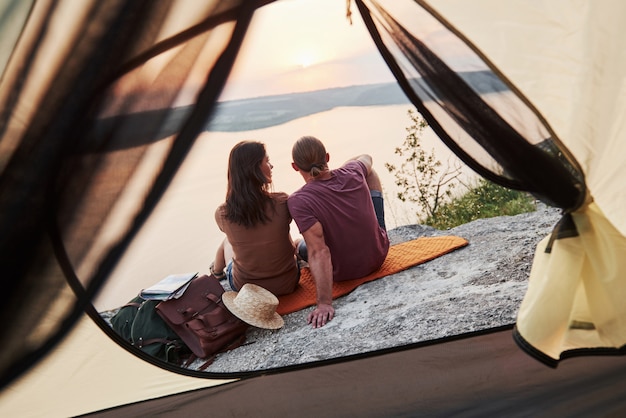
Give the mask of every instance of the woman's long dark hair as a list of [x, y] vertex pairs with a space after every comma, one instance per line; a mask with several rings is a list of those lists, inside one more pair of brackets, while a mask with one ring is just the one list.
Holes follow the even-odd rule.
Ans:
[[265, 144], [259, 142], [251, 141], [242, 141], [234, 146], [230, 153], [228, 167], [228, 181], [226, 199], [226, 220], [248, 227], [252, 227], [258, 224], [267, 222], [269, 218], [266, 214], [266, 208], [272, 201], [270, 193], [270, 186], [265, 176], [261, 170], [261, 164], [266, 154]]

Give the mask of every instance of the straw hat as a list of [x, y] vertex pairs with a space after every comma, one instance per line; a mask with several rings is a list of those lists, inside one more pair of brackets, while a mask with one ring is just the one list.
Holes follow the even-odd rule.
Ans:
[[284, 324], [284, 320], [276, 311], [279, 302], [276, 296], [269, 291], [255, 284], [247, 283], [237, 292], [231, 291], [225, 292], [222, 296], [223, 303], [233, 314], [245, 322], [256, 327], [268, 329], [276, 329], [281, 328]]

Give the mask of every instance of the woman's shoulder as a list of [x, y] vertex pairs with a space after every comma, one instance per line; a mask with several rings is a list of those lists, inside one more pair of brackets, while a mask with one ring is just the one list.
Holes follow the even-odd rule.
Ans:
[[280, 203], [282, 202], [286, 202], [288, 198], [289, 197], [287, 193], [283, 192], [273, 192], [269, 194], [273, 200]]
[[214, 215], [215, 220], [221, 231], [222, 229], [223, 231], [224, 225], [227, 221], [226, 220], [226, 207], [225, 203], [221, 203], [216, 209]]
[[227, 204], [223, 203], [216, 208], [215, 213], [215, 217], [216, 219], [221, 218], [225, 218], [226, 216], [226, 205]]

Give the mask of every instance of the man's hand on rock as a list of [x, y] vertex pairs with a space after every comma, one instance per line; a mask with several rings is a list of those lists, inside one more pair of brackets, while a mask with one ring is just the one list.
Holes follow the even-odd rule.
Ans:
[[323, 326], [328, 322], [332, 320], [334, 316], [334, 308], [329, 304], [318, 304], [315, 310], [309, 314], [307, 318], [307, 322], [312, 325], [313, 328], [319, 328]]

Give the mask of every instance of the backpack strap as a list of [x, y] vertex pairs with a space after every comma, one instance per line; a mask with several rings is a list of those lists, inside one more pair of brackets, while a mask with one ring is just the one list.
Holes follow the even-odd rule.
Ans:
[[177, 340], [172, 340], [164, 338], [153, 338], [144, 340], [143, 338], [139, 338], [139, 340], [133, 344], [135, 347], [142, 348], [149, 345], [156, 343], [168, 344], [173, 343], [179, 341]]

